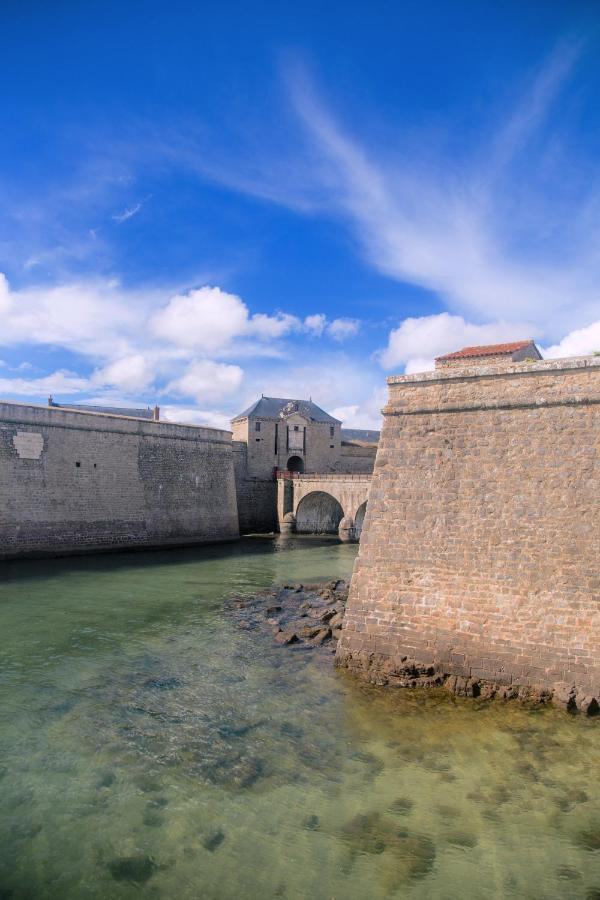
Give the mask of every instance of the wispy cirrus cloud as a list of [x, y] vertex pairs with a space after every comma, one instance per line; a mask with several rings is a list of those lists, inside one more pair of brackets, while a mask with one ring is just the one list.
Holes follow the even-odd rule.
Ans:
[[509, 119], [497, 127], [492, 138], [465, 145], [463, 156], [451, 162], [428, 151], [421, 160], [404, 151], [400, 136], [394, 159], [350, 136], [321, 101], [316, 90], [304, 73], [296, 71], [290, 79], [292, 100], [308, 134], [322, 157], [321, 175], [333, 210], [352, 228], [368, 260], [383, 274], [432, 290], [451, 312], [474, 317], [476, 322], [531, 322], [538, 336], [558, 336], [598, 315], [600, 292], [599, 228], [589, 228], [591, 209], [600, 210], [600, 192], [597, 174], [591, 170], [587, 186], [582, 190], [580, 173], [569, 182], [569, 171], [561, 154], [551, 164], [544, 159], [544, 184], [537, 174], [542, 156], [553, 135], [544, 131], [548, 113], [564, 88], [582, 50], [578, 41], [562, 43], [534, 78], [528, 92]]

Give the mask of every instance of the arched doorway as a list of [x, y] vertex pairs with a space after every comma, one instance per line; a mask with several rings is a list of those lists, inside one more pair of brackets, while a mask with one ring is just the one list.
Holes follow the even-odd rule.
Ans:
[[293, 456], [288, 459], [287, 466], [287, 470], [291, 472], [304, 473], [304, 462], [302, 458], [298, 456]]
[[343, 509], [337, 500], [329, 494], [321, 491], [314, 491], [305, 496], [298, 505], [296, 512], [296, 529], [297, 533], [330, 534], [337, 534], [339, 524], [343, 516]]
[[366, 513], [367, 501], [365, 501], [358, 509], [355, 516], [354, 523], [354, 530], [355, 540], [360, 540], [360, 538], [364, 522], [365, 514]]

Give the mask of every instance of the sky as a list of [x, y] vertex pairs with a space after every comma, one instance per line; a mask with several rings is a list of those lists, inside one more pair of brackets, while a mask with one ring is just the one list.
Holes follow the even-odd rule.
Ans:
[[165, 419], [227, 427], [229, 420], [261, 395], [311, 398], [350, 427], [377, 427], [386, 396], [385, 375], [429, 370], [435, 356], [470, 345], [534, 337], [547, 358], [600, 351], [600, 7], [597, 2], [441, 0], [358, 2], [249, 3], [136, 0], [1, 0], [0, 13], [0, 397], [25, 402], [72, 402], [127, 406], [159, 405]]

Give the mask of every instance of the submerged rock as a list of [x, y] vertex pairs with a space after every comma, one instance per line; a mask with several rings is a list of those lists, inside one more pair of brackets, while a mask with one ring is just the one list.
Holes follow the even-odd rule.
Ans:
[[157, 867], [155, 863], [151, 857], [145, 854], [132, 855], [134, 856], [116, 858], [107, 865], [113, 878], [117, 881], [125, 881], [137, 884], [142, 884], [148, 881], [156, 871]]
[[226, 837], [225, 832], [220, 829], [213, 829], [205, 834], [202, 838], [201, 841], [203, 847], [210, 852], [214, 852], [222, 844]]
[[320, 821], [319, 816], [313, 814], [308, 816], [304, 819], [302, 824], [305, 829], [314, 831], [320, 829]]
[[414, 804], [412, 800], [405, 797], [396, 799], [389, 807], [389, 810], [393, 813], [403, 815], [410, 813], [413, 808]]

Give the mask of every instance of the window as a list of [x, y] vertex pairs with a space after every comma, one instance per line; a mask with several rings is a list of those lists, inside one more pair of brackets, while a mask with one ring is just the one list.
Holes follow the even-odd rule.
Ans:
[[335, 447], [335, 445], [330, 445], [330, 449], [334, 449]]
[[299, 431], [299, 426], [295, 425], [297, 426], [294, 426], [294, 431], [297, 432]]
[[333, 438], [335, 433], [335, 428], [334, 426], [330, 426], [330, 437]]
[[261, 423], [259, 422], [255, 422], [255, 430], [256, 432], [260, 432], [261, 430]]

